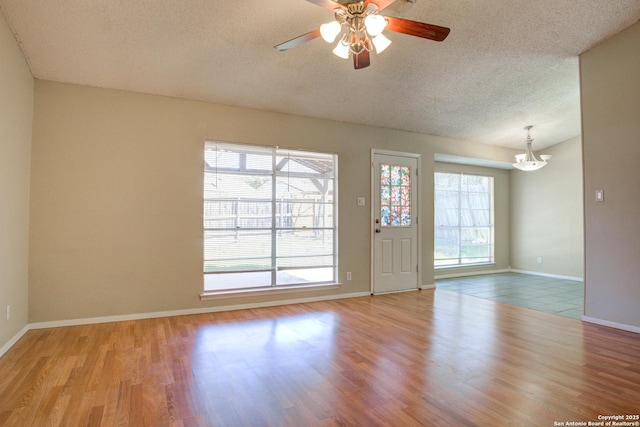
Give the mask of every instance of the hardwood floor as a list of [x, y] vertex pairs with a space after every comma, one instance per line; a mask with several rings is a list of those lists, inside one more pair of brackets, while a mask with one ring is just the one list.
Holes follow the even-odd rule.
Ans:
[[597, 422], [599, 415], [637, 415], [640, 411], [640, 335], [443, 290], [427, 290], [405, 293], [248, 310], [30, 331], [0, 359], [0, 425], [5, 426], [245, 426], [439, 425], [446, 426], [554, 426], [554, 422]]

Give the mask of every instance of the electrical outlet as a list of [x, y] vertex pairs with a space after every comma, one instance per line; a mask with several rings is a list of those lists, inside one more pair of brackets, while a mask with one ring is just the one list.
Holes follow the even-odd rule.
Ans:
[[353, 279], [352, 278], [351, 272], [347, 272], [346, 274], [346, 278], [348, 282], [349, 281]]
[[9, 305], [7, 305], [6, 310], [6, 320], [10, 320], [11, 316], [11, 306]]

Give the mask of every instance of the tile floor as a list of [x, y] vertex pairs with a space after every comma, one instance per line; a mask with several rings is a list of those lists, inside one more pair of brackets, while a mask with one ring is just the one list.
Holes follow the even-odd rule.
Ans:
[[436, 288], [461, 293], [550, 313], [572, 318], [580, 319], [583, 314], [583, 303], [584, 289], [583, 282], [517, 273], [494, 274], [441, 279], [436, 280]]

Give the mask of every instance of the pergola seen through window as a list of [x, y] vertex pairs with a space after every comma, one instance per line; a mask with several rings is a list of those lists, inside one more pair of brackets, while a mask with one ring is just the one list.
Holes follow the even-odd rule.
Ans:
[[336, 282], [336, 156], [331, 154], [217, 142], [206, 142], [205, 148], [204, 191], [204, 259], [205, 291], [266, 288], [284, 286]]

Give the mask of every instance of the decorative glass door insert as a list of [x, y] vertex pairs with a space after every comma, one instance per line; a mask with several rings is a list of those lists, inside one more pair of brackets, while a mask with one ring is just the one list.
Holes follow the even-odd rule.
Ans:
[[380, 164], [380, 189], [381, 193], [380, 214], [382, 227], [404, 227], [412, 225], [411, 204], [412, 187], [411, 176], [411, 167], [407, 166], [400, 166], [389, 164]]

